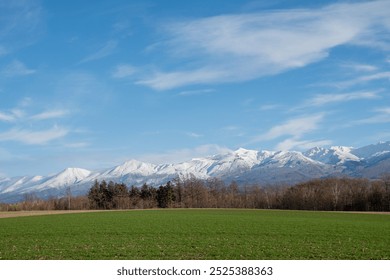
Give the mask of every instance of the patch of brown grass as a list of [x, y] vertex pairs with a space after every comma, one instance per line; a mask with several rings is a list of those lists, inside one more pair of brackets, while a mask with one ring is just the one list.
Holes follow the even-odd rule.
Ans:
[[82, 213], [87, 212], [92, 212], [105, 211], [103, 210], [47, 210], [49, 211], [46, 210], [42, 211], [14, 211], [4, 212], [0, 212], [0, 218], [10, 218], [14, 217], [31, 216], [43, 215], [62, 214]]

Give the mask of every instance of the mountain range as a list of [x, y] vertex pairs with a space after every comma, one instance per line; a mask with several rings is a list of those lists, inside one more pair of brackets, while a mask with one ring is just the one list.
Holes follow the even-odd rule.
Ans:
[[117, 166], [103, 170], [88, 170], [80, 168], [68, 168], [55, 175], [47, 176], [24, 176], [8, 178], [0, 178], [0, 202], [14, 202], [22, 200], [29, 194], [33, 194], [41, 198], [66, 196], [67, 191], [71, 191], [72, 195], [85, 195], [95, 180], [103, 180], [139, 186], [145, 183], [154, 186], [158, 186], [178, 177], [183, 178], [193, 176], [199, 179], [218, 178], [226, 182], [235, 181], [239, 184], [249, 184], [256, 183], [264, 185], [273, 184], [292, 184], [315, 178], [323, 178], [335, 176], [345, 176], [374, 179], [390, 172], [390, 141], [356, 148], [341, 146], [333, 146], [329, 148], [315, 147], [305, 152], [291, 151], [259, 151], [240, 148], [238, 150], [203, 158], [195, 158], [189, 161], [175, 164], [154, 164], [131, 160]]

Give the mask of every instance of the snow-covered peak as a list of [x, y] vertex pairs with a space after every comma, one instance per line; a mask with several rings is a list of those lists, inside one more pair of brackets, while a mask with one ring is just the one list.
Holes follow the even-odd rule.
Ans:
[[360, 161], [360, 158], [350, 152], [354, 149], [352, 147], [338, 146], [332, 146], [330, 149], [331, 152], [332, 150], [332, 154], [336, 156], [339, 160], [338, 164], [343, 163], [347, 161]]
[[330, 150], [332, 150], [336, 152], [341, 154], [342, 153], [350, 153], [353, 148], [354, 147], [338, 146], [331, 146]]
[[242, 148], [240, 148], [234, 152], [235, 156], [241, 158], [241, 159], [249, 162], [254, 164], [258, 162], [258, 156], [259, 152], [255, 150], [249, 150]]
[[279, 167], [280, 166], [286, 166], [293, 167], [297, 165], [299, 165], [303, 163], [313, 163], [315, 162], [311, 159], [305, 156], [300, 152], [294, 151], [278, 151], [280, 152], [275, 152], [271, 158], [273, 163], [277, 163]]
[[238, 155], [242, 155], [255, 154], [253, 153], [257, 154], [259, 152], [255, 150], [250, 150], [240, 147], [242, 148], [240, 148], [233, 152]]
[[143, 162], [136, 160], [130, 160], [106, 172], [105, 174], [111, 176], [123, 176], [128, 174], [132, 174], [149, 175], [155, 172], [156, 166], [153, 164]]
[[85, 169], [79, 168], [66, 168], [66, 169], [51, 178], [50, 181], [54, 181], [59, 182], [66, 184], [72, 184], [80, 181], [84, 179], [90, 175], [91, 171]]
[[45, 178], [42, 176], [36, 175], [38, 176], [34, 176], [31, 178], [31, 182], [36, 182], [41, 180]]
[[314, 147], [305, 152], [304, 153], [305, 156], [312, 157], [319, 155], [323, 155], [329, 152], [329, 150], [322, 147]]
[[257, 155], [259, 162], [261, 162], [273, 156], [276, 152], [274, 151], [263, 150], [259, 152], [258, 153]]
[[84, 176], [88, 176], [91, 171], [87, 170], [88, 169], [78, 168], [71, 167], [63, 170], [60, 174], [69, 175]]
[[198, 178], [200, 178], [204, 179], [208, 178], [208, 172], [209, 168], [213, 165], [215, 161], [213, 159], [209, 158], [195, 158], [189, 161], [176, 164], [165, 165], [164, 168], [163, 168], [159, 170], [159, 174], [172, 174], [176, 173], [184, 177], [190, 174]]
[[3, 185], [2, 189], [1, 187], [0, 190], [4, 193], [11, 192], [17, 189], [24, 184], [29, 180], [29, 177], [27, 176], [22, 176], [24, 177], [9, 178], [5, 179], [2, 181], [0, 181], [0, 185]]
[[23, 192], [30, 192], [36, 190], [54, 189], [53, 188], [59, 189], [79, 183], [86, 179], [92, 172], [88, 170], [80, 168], [66, 168], [61, 172], [55, 175], [48, 177], [35, 176], [28, 179], [28, 182], [24, 183], [24, 187], [19, 188], [19, 191], [23, 190]]
[[355, 155], [363, 159], [367, 159], [378, 154], [379, 153], [387, 152], [390, 151], [390, 141], [386, 141], [388, 142], [378, 142], [380, 143], [370, 145], [355, 149], [354, 148], [351, 152]]
[[347, 161], [360, 161], [359, 157], [355, 156], [351, 151], [354, 149], [352, 147], [338, 146], [333, 146], [328, 149], [320, 147], [315, 147], [309, 150], [304, 153], [305, 156], [310, 158], [313, 160], [321, 162], [327, 164], [334, 164], [339, 165], [344, 163]]

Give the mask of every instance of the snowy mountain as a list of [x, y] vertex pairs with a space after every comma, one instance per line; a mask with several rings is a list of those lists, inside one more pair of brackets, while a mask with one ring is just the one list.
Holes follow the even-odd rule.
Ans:
[[28, 176], [0, 179], [0, 202], [11, 202], [21, 200], [28, 194], [32, 194], [45, 198], [52, 196], [61, 198], [70, 189], [73, 195], [86, 194], [95, 180], [103, 180], [140, 186], [145, 183], [156, 186], [178, 177], [185, 178], [192, 176], [200, 179], [219, 178], [227, 182], [234, 180], [241, 184], [255, 183], [264, 184], [291, 184], [315, 178], [320, 178], [332, 176], [345, 176], [377, 178], [386, 173], [390, 173], [390, 141], [357, 148], [338, 146], [333, 146], [329, 148], [315, 147], [305, 152], [289, 151], [261, 151], [249, 150], [241, 148], [237, 150], [204, 158], [197, 158], [177, 164], [164, 164], [156, 165], [135, 160], [131, 160], [117, 166], [101, 171], [94, 171], [78, 168], [68, 168], [57, 174], [50, 176]]
[[360, 158], [353, 153], [353, 148], [349, 147], [339, 146], [333, 146], [328, 149], [319, 147], [313, 148], [304, 153], [304, 155], [314, 160], [327, 164], [337, 165], [341, 165], [348, 161], [352, 161], [359, 162]]
[[390, 153], [390, 141], [386, 142], [380, 142], [376, 144], [370, 145], [364, 147], [358, 148], [353, 150], [353, 152], [356, 156], [361, 158], [364, 159], [368, 159], [374, 157], [379, 156], [383, 154]]

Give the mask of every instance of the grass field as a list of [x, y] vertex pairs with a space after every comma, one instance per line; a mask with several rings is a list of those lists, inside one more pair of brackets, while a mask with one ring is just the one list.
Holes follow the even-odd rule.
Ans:
[[197, 210], [179, 209], [177, 210], [143, 210], [82, 213], [74, 214], [20, 217], [0, 219], [0, 259], [182, 259], [390, 259], [390, 215], [377, 215], [367, 214], [295, 211], [239, 210]]

